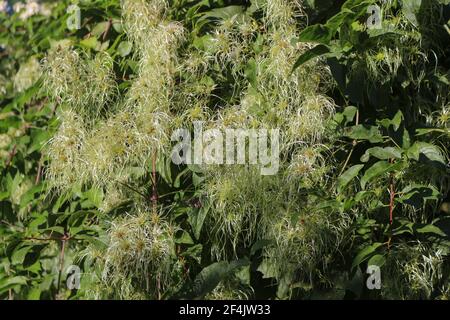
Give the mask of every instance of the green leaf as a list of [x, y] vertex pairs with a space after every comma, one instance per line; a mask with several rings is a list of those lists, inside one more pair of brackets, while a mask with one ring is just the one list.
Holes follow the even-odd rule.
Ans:
[[199, 263], [200, 265], [201, 261], [201, 257], [203, 249], [203, 245], [199, 244], [195, 244], [197, 245], [190, 246], [184, 251], [181, 254], [181, 256], [185, 257], [189, 257], [193, 259]]
[[357, 202], [363, 201], [366, 198], [371, 195], [372, 195], [376, 194], [372, 191], [359, 191], [355, 196], [354, 200]]
[[427, 234], [429, 233], [445, 237], [447, 236], [441, 229], [434, 225], [430, 224], [426, 225], [426, 226], [415, 229], [416, 232], [422, 234]]
[[95, 25], [91, 32], [91, 34], [97, 37], [98, 37], [104, 33], [107, 29], [109, 24], [109, 22], [105, 21], [107, 22], [101, 22]]
[[[330, 208], [334, 210], [341, 210], [342, 208], [342, 202], [335, 199], [331, 200], [319, 201], [316, 206], [316, 209], [326, 209]], [[292, 223], [297, 223], [298, 219], [298, 214], [294, 214], [296, 215], [293, 215]]]
[[101, 205], [103, 201], [104, 195], [104, 193], [102, 189], [94, 187], [93, 187], [86, 192], [84, 194], [91, 203], [97, 208], [99, 208]]
[[369, 161], [371, 155], [372, 156], [380, 160], [397, 159], [401, 159], [402, 155], [402, 150], [398, 148], [394, 147], [384, 147], [386, 148], [378, 147], [374, 147], [367, 150], [360, 160], [363, 162], [365, 162]]
[[91, 244], [92, 244], [95, 249], [102, 251], [108, 248], [108, 245], [104, 242], [100, 240], [97, 236], [91, 236], [82, 234], [78, 234], [80, 235], [77, 235], [77, 239], [81, 239], [86, 241]]
[[253, 256], [256, 252], [265, 247], [273, 243], [273, 240], [262, 239], [257, 241], [256, 241], [251, 248], [250, 255]]
[[389, 172], [394, 171], [402, 167], [403, 163], [400, 162], [392, 164], [386, 161], [379, 161], [372, 166], [366, 170], [362, 178], [361, 179], [361, 186], [364, 190], [366, 185], [370, 180], [371, 180], [379, 176]]
[[430, 128], [422, 128], [420, 129], [416, 129], [416, 136], [421, 136], [426, 135], [432, 133], [442, 133], [446, 134], [450, 136], [450, 130], [448, 129]]
[[121, 20], [114, 20], [112, 25], [114, 30], [118, 33], [119, 33], [119, 34], [124, 32], [122, 22]]
[[331, 18], [326, 22], [326, 26], [335, 33], [341, 26], [344, 22], [350, 22], [354, 13], [353, 11], [347, 8], [342, 8], [341, 11]]
[[399, 194], [398, 201], [401, 203], [414, 206], [414, 207], [419, 208], [423, 206], [427, 200], [438, 200], [440, 196], [440, 192], [436, 188], [432, 186], [416, 184], [411, 184], [404, 188]]
[[331, 40], [333, 35], [331, 30], [325, 25], [317, 24], [318, 25], [314, 25], [306, 27], [300, 34], [298, 40], [304, 42], [308, 42], [319, 43], [324, 45], [328, 45], [329, 44]]
[[256, 62], [254, 58], [250, 58], [244, 71], [245, 75], [245, 76], [252, 86], [256, 88], [257, 86], [257, 67], [258, 69]]
[[23, 262], [23, 267], [26, 268], [33, 266], [39, 259], [40, 257], [41, 251], [48, 245], [35, 245], [30, 252], [27, 253]]
[[44, 144], [49, 140], [51, 136], [49, 132], [46, 130], [35, 130], [30, 134], [32, 142], [29, 147], [26, 153], [30, 154], [36, 151], [40, 151]]
[[23, 195], [22, 196], [20, 200], [20, 207], [23, 208], [25, 207], [34, 200], [38, 200], [40, 196], [36, 196], [36, 194], [42, 192], [43, 186], [41, 183], [40, 185], [34, 186], [31, 188]]
[[80, 210], [69, 214], [69, 218], [67, 220], [67, 226], [69, 227], [73, 227], [80, 226], [87, 217], [92, 214], [95, 214], [95, 212], [91, 211]]
[[205, 220], [210, 208], [208, 204], [206, 206], [196, 209], [193, 210], [189, 213], [188, 220], [192, 228], [193, 233], [195, 238], [198, 239], [200, 238], [200, 234]]
[[375, 266], [381, 267], [385, 264], [386, 260], [384, 256], [379, 254], [377, 254], [373, 256], [368, 260], [368, 266], [374, 265]]
[[367, 140], [371, 142], [371, 143], [375, 143], [382, 142], [383, 138], [377, 126], [369, 126], [369, 127], [362, 125], [357, 125], [352, 127], [351, 127], [349, 132], [344, 136], [346, 136], [352, 139], [359, 140]]
[[398, 111], [392, 120], [392, 122], [391, 122], [393, 126], [395, 131], [397, 131], [399, 128], [404, 118], [404, 117], [401, 111]]
[[396, 235], [407, 234], [413, 235], [413, 223], [410, 222], [410, 221], [403, 219], [398, 219], [393, 223], [398, 224], [400, 225], [393, 230], [392, 231], [392, 235]]
[[380, 121], [378, 121], [379, 124], [386, 128], [393, 127], [394, 131], [397, 131], [400, 127], [404, 119], [403, 113], [400, 111], [398, 111], [393, 118], [394, 119], [384, 119]]
[[337, 188], [339, 193], [343, 191], [343, 190], [350, 182], [352, 180], [357, 176], [360, 171], [364, 166], [364, 165], [360, 164], [362, 165], [357, 165], [353, 166], [347, 170], [338, 178], [337, 183]]
[[130, 53], [132, 49], [132, 43], [128, 41], [121, 41], [117, 48], [117, 52], [118, 52], [120, 56], [125, 57], [130, 54]]
[[41, 292], [40, 288], [38, 287], [33, 287], [35, 288], [31, 288], [27, 296], [27, 300], [40, 300]]
[[236, 16], [239, 16], [243, 14], [245, 10], [245, 6], [233, 5], [225, 7], [213, 9], [204, 13], [202, 13], [202, 15], [200, 19], [198, 19], [198, 23], [206, 19], [220, 20], [224, 20], [232, 18]]
[[407, 156], [411, 159], [422, 162], [433, 164], [438, 167], [445, 166], [446, 162], [439, 148], [432, 144], [424, 142], [415, 142], [407, 151]]
[[358, 9], [358, 8], [362, 6], [364, 8], [373, 3], [375, 3], [375, 1], [373, 0], [348, 0], [342, 5], [342, 9], [346, 9], [354, 11]]
[[172, 162], [170, 157], [159, 157], [156, 164], [156, 169], [158, 173], [159, 173], [161, 177], [168, 185], [172, 185], [173, 182], [172, 177]]
[[217, 262], [210, 265], [202, 270], [196, 277], [193, 283], [191, 283], [186, 286], [180, 291], [179, 295], [191, 298], [201, 298], [210, 292], [226, 277], [232, 272], [241, 267], [248, 266], [250, 262], [246, 259], [241, 259], [229, 263], [225, 261]]
[[183, 230], [181, 230], [177, 236], [175, 238], [175, 243], [180, 244], [194, 244], [193, 240], [189, 234], [189, 233]]
[[264, 279], [273, 278], [275, 278], [277, 275], [277, 268], [275, 264], [269, 259], [264, 259], [258, 267], [257, 270], [258, 271], [262, 273]]
[[192, 45], [196, 48], [200, 50], [205, 51], [211, 53], [215, 52], [217, 49], [217, 41], [210, 35], [208, 34], [201, 37], [196, 37], [193, 41]]
[[6, 292], [13, 287], [19, 285], [26, 285], [27, 281], [27, 278], [23, 276], [18, 276], [10, 278], [5, 278], [0, 280], [0, 294], [2, 294], [5, 292]]
[[363, 262], [370, 258], [376, 251], [379, 247], [383, 245], [384, 244], [378, 242], [366, 247], [359, 252], [354, 259], [351, 267], [352, 269], [359, 265]]
[[33, 249], [33, 246], [23, 246], [18, 249], [14, 250], [14, 251], [11, 257], [11, 261], [13, 265], [20, 264], [22, 264], [25, 258], [29, 251]]
[[312, 59], [330, 52], [329, 48], [327, 46], [323, 45], [319, 45], [302, 54], [296, 61], [292, 69], [293, 71], [299, 67], [300, 66]]
[[402, 148], [406, 150], [406, 149], [410, 148], [411, 138], [410, 140], [410, 135], [408, 131], [409, 130], [404, 129], [403, 131], [402, 142]]
[[196, 188], [197, 187], [205, 180], [205, 177], [197, 174], [197, 173], [194, 172], [192, 175], [193, 184]]
[[344, 125], [346, 125], [354, 120], [355, 116], [356, 115], [358, 110], [356, 107], [352, 106], [347, 106], [342, 113], [344, 116], [346, 121], [345, 121]]
[[213, 290], [227, 274], [229, 265], [228, 262], [223, 261], [214, 263], [203, 269], [197, 276], [194, 281], [190, 290], [189, 295], [193, 297], [202, 297]]
[[173, 185], [176, 188], [180, 188], [181, 184], [181, 179], [190, 171], [189, 168], [186, 168], [178, 174], [175, 179]]
[[33, 219], [32, 219], [28, 225], [29, 230], [33, 232], [37, 231], [39, 227], [40, 226], [47, 222], [48, 213], [46, 212], [42, 212], [44, 213], [40, 213]]
[[406, 1], [402, 1], [402, 10], [406, 18], [412, 23], [417, 26], [418, 26], [417, 14], [419, 14], [422, 2], [421, 0], [408, 0]]
[[96, 37], [92, 37], [85, 39], [81, 41], [80, 40], [80, 45], [87, 48], [91, 49], [95, 49], [100, 46], [100, 44]]
[[305, 28], [300, 34], [298, 38], [299, 41], [306, 42], [311, 42], [323, 44], [327, 45], [330, 43], [331, 39], [333, 36], [332, 30], [325, 25], [320, 24], [316, 24]]

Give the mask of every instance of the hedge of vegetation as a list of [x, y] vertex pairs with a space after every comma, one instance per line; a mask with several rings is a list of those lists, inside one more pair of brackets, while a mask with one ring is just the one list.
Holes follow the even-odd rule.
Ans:
[[[17, 299], [447, 299], [450, 295], [450, 202], [449, 198], [450, 78], [450, 2], [446, 0], [385, 1], [365, 0], [154, 0], [4, 1], [0, 2], [0, 299]], [[171, 158], [173, 131], [182, 127], [193, 131], [197, 120], [206, 128], [279, 129], [279, 169], [276, 175], [261, 175], [259, 165], [175, 165]], [[381, 287], [370, 288], [367, 270], [375, 267], [381, 276]]]

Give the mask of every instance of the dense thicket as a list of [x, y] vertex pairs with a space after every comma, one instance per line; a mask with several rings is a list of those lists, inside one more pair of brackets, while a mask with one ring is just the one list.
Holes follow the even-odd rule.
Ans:
[[[0, 1], [0, 276], [0, 299], [167, 299], [190, 298], [223, 299], [364, 299], [446, 299], [450, 296], [449, 136], [450, 115], [449, 74], [450, 5], [448, 1], [300, 0], [205, 1], [191, 0], [82, 0], [68, 10], [70, 1], [13, 1]], [[261, 175], [260, 165], [175, 165], [171, 158], [173, 130], [186, 128], [193, 132], [195, 121], [203, 121], [204, 129], [279, 129], [280, 166], [276, 175]], [[381, 288], [373, 290], [366, 284], [368, 266], [381, 268]], [[74, 27], [78, 8], [81, 15], [79, 28]]]

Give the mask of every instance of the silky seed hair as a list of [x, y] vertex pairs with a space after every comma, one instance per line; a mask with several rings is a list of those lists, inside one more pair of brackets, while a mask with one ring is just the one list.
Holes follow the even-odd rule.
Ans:
[[[130, 285], [129, 279], [134, 279], [132, 286], [139, 286], [131, 291], [142, 290], [154, 297], [157, 297], [158, 286], [162, 290], [168, 287], [170, 281], [171, 265], [176, 257], [175, 252], [175, 243], [173, 242], [174, 230], [171, 226], [161, 219], [158, 213], [150, 213], [140, 210], [134, 215], [129, 215], [112, 221], [111, 226], [108, 232], [108, 247], [104, 257], [104, 269], [102, 277], [105, 283], [122, 288], [125, 288]], [[128, 294], [126, 289], [123, 295], [125, 298]]]
[[[51, 142], [52, 154], [62, 154], [70, 163], [51, 160], [49, 177], [56, 189], [68, 188], [75, 183], [87, 183], [108, 189], [125, 179], [127, 167], [134, 165], [145, 166], [156, 152], [164, 152], [167, 147], [173, 108], [183, 114], [174, 123], [190, 122], [194, 119], [206, 119], [208, 127], [218, 126], [222, 128], [279, 128], [283, 134], [281, 144], [284, 162], [280, 174], [273, 177], [262, 177], [258, 167], [236, 166], [205, 168], [205, 193], [212, 205], [212, 212], [208, 215], [207, 228], [212, 244], [211, 255], [219, 260], [237, 256], [236, 249], [242, 245], [248, 247], [255, 241], [276, 235], [273, 249], [264, 251], [264, 257], [274, 257], [279, 281], [285, 265], [304, 275], [315, 268], [321, 268], [328, 263], [323, 255], [338, 246], [339, 230], [333, 230], [332, 216], [317, 212], [307, 218], [309, 207], [298, 194], [299, 185], [289, 185], [290, 171], [288, 152], [310, 150], [311, 154], [306, 157], [293, 157], [299, 163], [306, 163], [310, 172], [317, 170], [322, 162], [319, 148], [313, 148], [322, 140], [323, 132], [316, 132], [334, 111], [334, 103], [322, 95], [329, 70], [319, 64], [308, 63], [291, 73], [291, 69], [298, 55], [310, 47], [292, 43], [297, 34], [291, 23], [301, 15], [296, 2], [276, 0], [266, 3], [264, 27], [266, 38], [261, 52], [254, 54], [251, 48], [257, 28], [252, 22], [240, 27], [232, 19], [224, 21], [211, 35], [217, 45], [204, 52], [194, 50], [186, 55], [187, 59], [180, 65], [177, 49], [184, 37], [184, 30], [178, 23], [164, 21], [166, 1], [122, 1], [123, 19], [127, 35], [133, 44], [138, 65], [138, 72], [127, 93], [123, 104], [119, 104], [113, 113], [99, 120], [88, 131], [82, 117], [70, 110], [63, 120], [59, 132]], [[162, 283], [167, 279], [172, 253], [173, 229], [163, 221], [147, 222], [148, 216], [140, 211], [112, 222], [104, 263], [106, 267], [102, 278], [117, 287], [122, 297], [144, 291], [153, 295], [156, 276]], [[77, 70], [79, 78], [86, 78], [86, 67], [80, 71], [75, 67], [85, 59], [69, 47], [61, 49], [66, 57], [53, 68], [48, 64], [47, 87], [57, 89], [55, 99], [65, 102], [69, 109], [79, 110], [81, 102], [73, 98], [74, 92], [83, 92], [69, 72], [63, 73], [68, 79], [57, 84], [53, 78], [57, 69]], [[213, 69], [212, 64], [231, 68], [233, 77], [243, 92], [237, 92], [239, 103], [223, 102], [223, 107], [212, 111], [206, 106], [214, 88], [204, 76]], [[236, 61], [244, 64], [254, 58], [257, 83], [250, 84]], [[288, 220], [294, 211], [305, 217], [305, 221], [313, 226], [317, 234], [305, 233], [304, 229]], [[174, 77], [181, 70], [189, 73], [180, 86], [183, 93], [177, 94]], [[69, 133], [76, 134], [75, 147], [58, 150], [57, 142], [70, 141]], [[132, 277], [148, 280], [144, 288], [138, 288], [131, 282]], [[92, 65], [109, 66], [107, 58], [100, 56]], [[196, 104], [185, 106], [182, 97], [186, 96]], [[203, 84], [193, 93], [188, 91], [197, 83]], [[303, 173], [297, 181], [301, 183], [308, 175]], [[100, 96], [101, 101], [110, 101], [108, 96]], [[277, 6], [281, 11], [272, 12]], [[312, 245], [320, 241], [319, 247]], [[285, 246], [293, 242], [296, 246]]]
[[64, 109], [59, 112], [58, 118], [61, 124], [55, 134], [44, 147], [44, 151], [48, 156], [50, 161], [46, 169], [46, 180], [49, 185], [49, 189], [53, 189], [60, 193], [70, 190], [70, 188], [78, 183], [84, 182], [87, 169], [79, 151], [83, 148], [85, 142], [85, 138], [87, 134], [83, 118], [73, 111], [69, 109]]
[[399, 276], [385, 280], [381, 290], [384, 297], [388, 298], [397, 297], [401, 297], [405, 299], [413, 297], [416, 299], [430, 299], [432, 294], [436, 294], [438, 298], [445, 298], [448, 294], [450, 287], [449, 283], [444, 283], [440, 286], [444, 270], [444, 254], [440, 249], [430, 248], [418, 240], [413, 242], [400, 242], [391, 249], [393, 253], [388, 256], [384, 267], [385, 271]]
[[[265, 11], [265, 24], [262, 29], [266, 30], [263, 51], [244, 57], [244, 62], [254, 58], [256, 85], [247, 83], [247, 88], [242, 92], [239, 105], [227, 105], [217, 111], [212, 121], [205, 125], [209, 128], [279, 128], [281, 135], [281, 159], [280, 170], [277, 176], [262, 177], [256, 166], [238, 166], [221, 168], [204, 166], [206, 177], [204, 189], [212, 206], [211, 212], [206, 222], [212, 245], [211, 254], [217, 260], [236, 258], [238, 247], [247, 247], [259, 239], [275, 238], [275, 243], [263, 250], [263, 257], [271, 260], [277, 281], [284, 281], [285, 274], [308, 284], [313, 283], [312, 275], [317, 269], [324, 278], [334, 252], [339, 250], [345, 230], [349, 227], [351, 218], [345, 214], [336, 215], [312, 210], [314, 203], [304, 203], [308, 200], [298, 194], [301, 189], [314, 187], [327, 176], [329, 169], [324, 158], [322, 143], [326, 131], [319, 131], [334, 113], [335, 103], [324, 94], [332, 85], [330, 70], [320, 62], [305, 64], [292, 72], [292, 66], [299, 55], [312, 47], [308, 44], [296, 44], [293, 40], [299, 35], [292, 24], [304, 15], [297, 2], [283, 1], [268, 1]], [[219, 42], [221, 50], [211, 61], [226, 66], [227, 53], [235, 46], [232, 42], [246, 37], [231, 35], [236, 30], [228, 29], [226, 33], [216, 32], [220, 36], [218, 41], [231, 41], [229, 45]], [[245, 53], [252, 41], [240, 43], [239, 49]], [[300, 218], [296, 225], [291, 220], [293, 214]], [[196, 70], [204, 70], [203, 65], [199, 65]], [[240, 74], [236, 71], [235, 78], [239, 79]], [[286, 203], [299, 204], [286, 207]], [[280, 10], [273, 13], [274, 7]], [[307, 232], [309, 227], [314, 232]]]
[[[180, 24], [164, 21], [164, 11], [167, 6], [164, 1], [122, 1], [124, 25], [128, 36], [133, 43], [138, 61], [138, 73], [126, 95], [124, 102], [116, 101], [117, 85], [114, 78], [112, 58], [105, 52], [99, 53], [93, 58], [74, 50], [69, 42], [56, 43], [50, 51], [44, 63], [45, 70], [44, 87], [67, 115], [60, 117], [61, 125], [59, 132], [50, 142], [47, 151], [50, 161], [48, 176], [50, 183], [59, 191], [66, 189], [75, 184], [88, 184], [103, 188], [118, 180], [129, 165], [145, 166], [157, 152], [165, 150], [169, 147], [170, 108], [174, 83], [174, 76], [177, 57], [176, 50], [183, 37], [183, 29]], [[73, 147], [65, 150], [63, 142], [73, 144]], [[103, 106], [108, 106], [108, 110], [103, 110]]]
[[43, 61], [43, 83], [42, 87], [45, 93], [59, 105], [73, 110], [83, 116], [88, 125], [93, 126], [99, 118], [107, 113], [113, 111], [106, 108], [114, 104], [112, 103], [118, 92], [117, 84], [113, 70], [113, 61], [107, 52], [99, 52], [92, 58], [86, 53], [80, 52], [74, 49], [69, 41], [62, 40], [53, 44], [47, 56]]
[[[138, 48], [139, 68], [137, 76], [127, 94], [126, 107], [133, 115], [135, 124], [137, 143], [134, 147], [136, 151], [135, 157], [147, 162], [155, 152], [162, 151], [169, 146], [169, 135], [171, 114], [170, 110], [174, 93], [174, 77], [176, 72], [177, 58], [177, 49], [184, 37], [184, 29], [180, 24], [164, 20], [164, 11], [167, 6], [166, 1], [152, 1], [148, 2], [142, 1], [122, 1], [125, 24], [134, 45]], [[142, 19], [141, 13], [146, 13], [147, 18]]]
[[97, 53], [93, 59], [87, 59], [84, 64], [86, 77], [85, 78], [86, 84], [90, 85], [89, 93], [85, 102], [85, 106], [92, 106], [86, 108], [83, 110], [88, 118], [98, 119], [101, 115], [105, 116], [114, 112], [113, 108], [116, 104], [114, 102], [118, 93], [118, 89], [113, 68], [114, 62], [111, 56], [103, 51], [98, 53]]
[[83, 101], [86, 97], [85, 93], [86, 89], [83, 81], [83, 69], [80, 54], [72, 48], [70, 41], [62, 41], [53, 44], [46, 57], [43, 61], [44, 74], [43, 81], [43, 91], [56, 102], [60, 104], [67, 104], [74, 108], [79, 108], [83, 105]]

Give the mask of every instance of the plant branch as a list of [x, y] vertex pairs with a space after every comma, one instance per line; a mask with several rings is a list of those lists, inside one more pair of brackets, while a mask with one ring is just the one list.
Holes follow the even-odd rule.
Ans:
[[61, 283], [61, 278], [63, 270], [64, 262], [65, 249], [66, 241], [67, 241], [71, 238], [70, 237], [69, 235], [65, 233], [63, 237], [61, 239], [61, 249], [60, 254], [59, 269], [58, 280], [57, 291], [57, 295], [59, 295]]
[[150, 199], [152, 203], [153, 213], [156, 214], [157, 212], [157, 206], [158, 196], [156, 182], [156, 160], [157, 154], [158, 153], [154, 152], [152, 162], [152, 181], [153, 179], [152, 188], [152, 194], [151, 199]]

